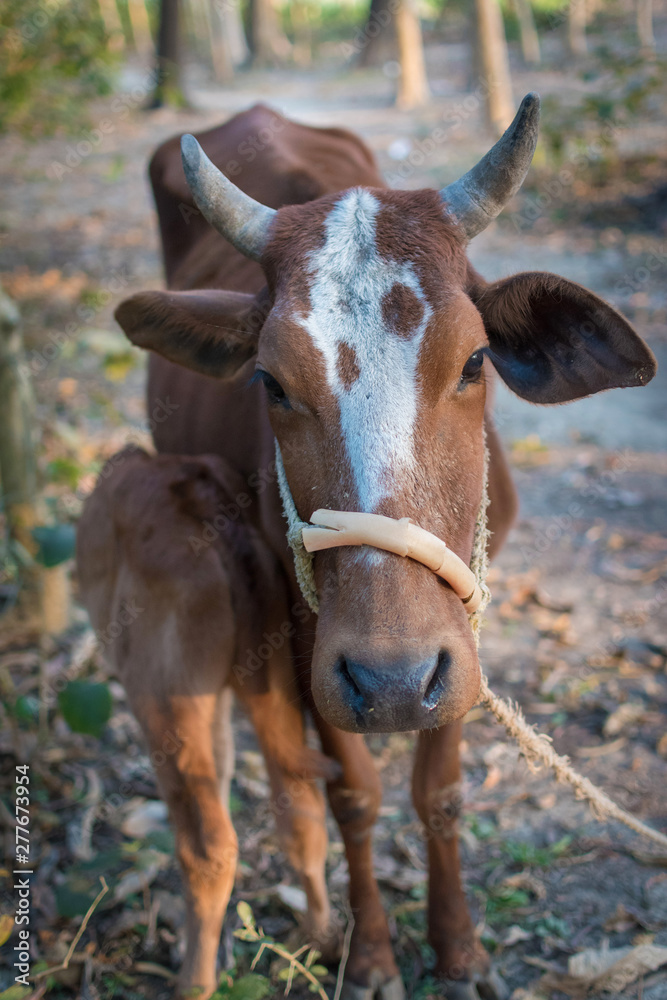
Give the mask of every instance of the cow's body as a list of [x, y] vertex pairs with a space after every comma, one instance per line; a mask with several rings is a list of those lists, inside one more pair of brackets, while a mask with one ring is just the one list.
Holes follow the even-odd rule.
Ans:
[[[158, 452], [222, 459], [134, 458], [101, 483], [84, 514], [79, 545], [82, 590], [96, 628], [106, 628], [119, 601], [130, 600], [132, 579], [162, 595], [157, 619], [139, 618], [108, 652], [128, 687], [153, 749], [175, 715], [181, 720], [185, 749], [157, 773], [171, 809], [189, 900], [189, 937], [181, 984], [209, 993], [215, 986], [215, 954], [236, 857], [235, 837], [215, 785], [226, 770], [216, 759], [218, 702], [232, 685], [247, 706], [266, 754], [274, 796], [287, 795], [275, 811], [309, 898], [308, 933], [325, 954], [336, 952], [323, 875], [326, 850], [322, 798], [312, 778], [321, 774], [346, 847], [355, 924], [346, 969], [346, 994], [354, 1000], [397, 1000], [403, 993], [372, 865], [372, 830], [382, 796], [379, 781], [360, 731], [419, 728], [412, 797], [427, 834], [429, 865], [429, 939], [450, 999], [498, 998], [484, 950], [477, 942], [460, 883], [456, 823], [460, 806], [459, 721], [478, 695], [479, 669], [462, 601], [432, 573], [411, 560], [370, 551], [319, 553], [315, 583], [325, 600], [318, 620], [308, 613], [297, 586], [276, 482], [274, 440], [278, 438], [301, 516], [320, 506], [412, 517], [468, 560], [483, 485], [484, 429], [489, 447], [492, 553], [501, 546], [517, 506], [507, 466], [485, 406], [482, 354], [487, 348], [507, 384], [534, 402], [559, 402], [615, 385], [640, 384], [652, 376], [651, 355], [619, 315], [583, 289], [550, 275], [528, 274], [487, 286], [466, 261], [466, 238], [479, 232], [517, 186], [503, 165], [477, 171], [467, 232], [464, 225], [468, 194], [450, 186], [442, 197], [464, 208], [454, 221], [435, 192], [387, 192], [369, 151], [350, 133], [299, 126], [260, 106], [199, 137], [212, 162], [258, 203], [250, 212], [270, 220], [270, 235], [257, 243], [259, 229], [246, 230], [248, 205], [220, 207], [229, 192], [202, 181], [208, 215], [224, 232], [238, 214], [237, 251], [196, 213], [174, 139], [156, 151], [151, 167], [170, 293], [144, 293], [125, 302], [116, 315], [133, 342], [152, 349], [147, 402]], [[151, 492], [151, 469], [155, 474], [157, 551], [187, 530], [191, 552], [183, 551], [182, 576], [201, 587], [200, 551], [216, 581], [203, 600], [185, 606], [183, 628], [194, 636], [209, 629], [211, 600], [223, 605], [219, 676], [209, 657], [182, 649], [180, 671], [151, 654], [139, 701], [132, 686], [148, 642], [166, 643], [174, 626], [165, 592], [180, 601], [188, 587], [168, 587], [153, 574], [140, 533], [122, 533]], [[250, 613], [233, 604], [237, 551], [224, 540], [226, 530], [252, 550], [260, 584]], [[526, 171], [536, 136], [535, 99], [525, 99], [513, 126], [530, 133], [526, 160], [521, 133], [508, 130], [510, 154]], [[309, 758], [293, 696], [295, 687], [314, 719], [326, 757]], [[251, 666], [257, 628], [290, 638]], [[188, 153], [195, 183], [204, 166], [192, 139]], [[207, 549], [206, 520], [223, 534]], [[100, 546], [93, 539], [102, 520], [108, 525]], [[479, 183], [497, 187], [486, 203]], [[239, 569], [241, 589], [251, 587], [246, 569]], [[265, 382], [249, 384], [256, 363]]]

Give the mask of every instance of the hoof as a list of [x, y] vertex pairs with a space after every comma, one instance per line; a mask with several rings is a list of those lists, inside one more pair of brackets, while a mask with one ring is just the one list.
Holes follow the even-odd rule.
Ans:
[[405, 990], [400, 976], [395, 976], [382, 983], [376, 981], [376, 977], [372, 977], [372, 983], [367, 986], [361, 986], [349, 980], [344, 980], [341, 996], [341, 1000], [374, 1000], [378, 998], [382, 1000], [405, 1000]]
[[443, 979], [439, 980], [442, 991], [442, 996], [448, 1000], [508, 1000], [510, 993], [507, 986], [498, 973], [493, 970], [480, 975], [473, 980], [453, 980]]

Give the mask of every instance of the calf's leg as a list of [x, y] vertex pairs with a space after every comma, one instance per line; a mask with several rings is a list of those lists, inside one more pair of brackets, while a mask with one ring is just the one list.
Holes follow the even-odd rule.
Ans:
[[[161, 702], [144, 700], [133, 707], [145, 730], [151, 750], [160, 764], [156, 767], [157, 780], [168, 806], [175, 834], [176, 852], [183, 875], [187, 913], [187, 937], [186, 952], [179, 976], [177, 995], [205, 1000], [217, 987], [216, 963], [222, 924], [233, 885], [237, 859], [237, 841], [227, 807], [220, 795], [220, 751], [214, 745], [214, 732], [220, 716], [219, 694], [172, 696]], [[177, 748], [166, 755], [162, 750], [166, 732], [176, 733]]]
[[446, 994], [449, 1000], [498, 1000], [506, 995], [503, 982], [491, 971], [488, 955], [476, 936], [461, 883], [458, 843], [458, 819], [462, 805], [460, 777], [459, 745], [462, 725], [460, 721], [439, 729], [419, 733], [413, 773], [413, 800], [418, 814], [424, 825], [428, 851], [429, 873], [428, 908], [428, 938], [436, 956], [435, 975], [446, 981]]

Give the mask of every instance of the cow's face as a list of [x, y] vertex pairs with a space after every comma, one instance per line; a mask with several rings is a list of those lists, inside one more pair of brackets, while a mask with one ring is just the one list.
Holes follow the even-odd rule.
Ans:
[[[468, 563], [483, 481], [484, 350], [488, 344], [481, 315], [465, 291], [467, 268], [463, 238], [445, 214], [438, 193], [358, 190], [279, 211], [263, 259], [273, 305], [259, 337], [256, 372], [266, 385], [271, 423], [282, 450], [287, 476], [299, 513], [306, 521], [318, 507], [408, 517], [440, 537]], [[475, 701], [479, 688], [479, 668], [465, 607], [449, 586], [421, 564], [365, 546], [318, 553], [314, 562], [320, 606], [312, 671], [313, 693], [319, 710], [341, 728], [384, 731], [425, 728], [461, 717]]]
[[[233, 292], [142, 293], [123, 304], [116, 315], [132, 340], [192, 369], [225, 378], [253, 356], [258, 377], [265, 385], [271, 423], [283, 455], [288, 480], [301, 518], [307, 522], [316, 508], [370, 512], [410, 518], [445, 541], [466, 563], [470, 558], [475, 522], [483, 490], [485, 374], [491, 363], [514, 391], [534, 402], [556, 404], [614, 386], [644, 384], [654, 374], [655, 360], [623, 318], [589, 291], [553, 275], [529, 272], [488, 286], [468, 265], [464, 245], [503, 204], [497, 189], [484, 201], [480, 178], [441, 193], [356, 189], [274, 213], [237, 192], [231, 209], [225, 201], [232, 186], [198, 153], [188, 175], [199, 205], [239, 248], [262, 263], [269, 291], [258, 299]], [[341, 729], [390, 731], [436, 727], [461, 717], [478, 698], [480, 671], [465, 607], [448, 585], [420, 563], [365, 546], [318, 552], [314, 562], [320, 606], [312, 671], [313, 695], [323, 717]], [[494, 172], [507, 187], [507, 175], [495, 161]], [[456, 206], [456, 222], [446, 209]]]

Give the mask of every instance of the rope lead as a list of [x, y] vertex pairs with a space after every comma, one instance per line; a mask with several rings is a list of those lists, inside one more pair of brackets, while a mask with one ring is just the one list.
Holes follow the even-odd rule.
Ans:
[[[490, 688], [486, 676], [482, 673], [479, 702], [485, 706], [504, 727], [511, 738], [515, 740], [531, 771], [536, 772], [540, 763], [552, 769], [558, 782], [570, 784], [574, 789], [576, 798], [588, 802], [597, 819], [612, 818], [624, 824], [635, 832], [652, 840], [667, 849], [667, 836], [637, 819], [619, 806], [602, 790], [572, 767], [568, 758], [555, 752], [550, 738], [527, 723], [519, 706], [497, 696]], [[287, 539], [293, 552], [296, 576], [304, 599], [315, 615], [320, 610], [314, 578], [313, 555], [307, 552], [303, 544], [302, 531], [308, 525], [300, 519], [287, 479], [277, 439], [275, 445], [277, 478], [285, 516], [288, 524]], [[470, 567], [477, 580], [483, 595], [479, 608], [469, 618], [477, 648], [479, 648], [482, 615], [491, 597], [486, 581], [488, 566], [488, 451], [485, 446], [484, 476], [482, 497], [476, 521]]]

